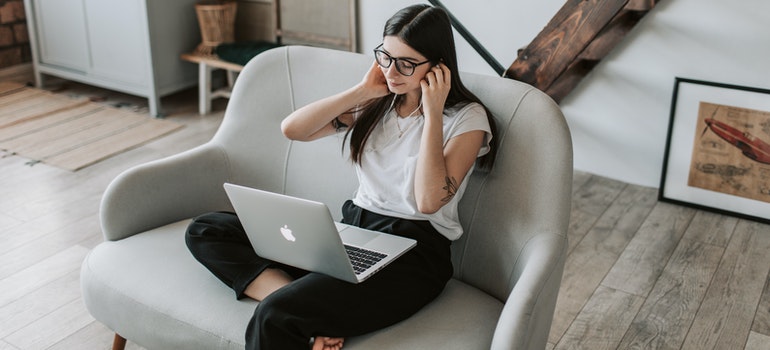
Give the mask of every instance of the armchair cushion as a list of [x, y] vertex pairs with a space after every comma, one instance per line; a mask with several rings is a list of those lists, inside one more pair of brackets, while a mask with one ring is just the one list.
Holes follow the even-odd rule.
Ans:
[[[150, 349], [243, 349], [245, 328], [258, 302], [249, 299], [235, 300], [233, 291], [222, 284], [193, 258], [184, 245], [184, 232], [190, 220], [183, 220], [114, 242], [106, 242], [93, 251], [83, 265], [83, 289], [87, 299], [110, 297], [100, 301], [112, 307], [91, 308], [92, 315], [113, 329], [120, 329], [121, 335]], [[458, 280], [452, 280], [439, 298], [412, 318], [384, 330], [346, 341], [345, 349], [372, 349], [367, 344], [377, 343], [377, 349], [489, 349], [495, 325], [503, 307], [502, 302]]]

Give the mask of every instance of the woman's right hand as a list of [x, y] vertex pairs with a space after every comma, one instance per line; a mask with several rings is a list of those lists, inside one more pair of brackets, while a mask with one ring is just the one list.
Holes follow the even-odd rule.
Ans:
[[362, 81], [356, 86], [363, 91], [367, 101], [368, 100], [385, 96], [390, 93], [385, 76], [376, 61], [373, 61], [372, 65], [365, 75]]

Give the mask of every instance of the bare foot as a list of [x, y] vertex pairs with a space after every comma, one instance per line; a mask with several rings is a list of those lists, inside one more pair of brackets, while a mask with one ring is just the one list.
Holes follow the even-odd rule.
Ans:
[[344, 338], [338, 338], [318, 336], [316, 337], [313, 345], [312, 350], [338, 350], [342, 349], [344, 342]]
[[293, 281], [293, 279], [287, 273], [282, 270], [273, 268], [267, 268], [248, 285], [244, 291], [244, 294], [253, 299], [260, 301], [265, 299], [270, 294]]

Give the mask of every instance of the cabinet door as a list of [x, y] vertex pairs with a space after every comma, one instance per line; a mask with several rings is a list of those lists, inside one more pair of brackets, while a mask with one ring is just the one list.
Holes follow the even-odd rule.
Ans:
[[85, 0], [85, 7], [88, 24], [89, 41], [92, 59], [90, 74], [131, 84], [145, 86], [149, 85], [149, 47], [147, 21], [144, 0]]
[[86, 24], [82, 0], [33, 0], [38, 34], [38, 43], [41, 63], [64, 67], [80, 71], [86, 71], [90, 65], [88, 51]]

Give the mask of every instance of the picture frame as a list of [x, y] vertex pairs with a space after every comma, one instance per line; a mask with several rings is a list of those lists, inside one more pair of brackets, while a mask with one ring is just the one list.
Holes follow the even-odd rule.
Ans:
[[770, 223], [770, 90], [676, 77], [674, 86], [659, 194], [659, 200], [766, 223]]

